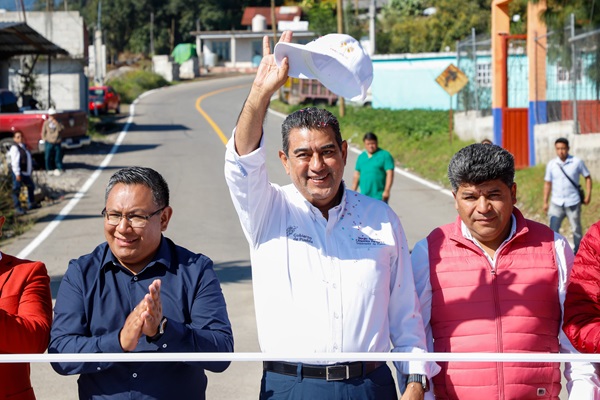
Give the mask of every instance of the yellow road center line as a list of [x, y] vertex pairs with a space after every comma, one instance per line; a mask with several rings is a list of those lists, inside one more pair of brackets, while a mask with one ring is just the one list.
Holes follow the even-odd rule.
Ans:
[[203, 100], [209, 97], [223, 92], [237, 89], [249, 86], [248, 83], [244, 85], [240, 85], [227, 88], [220, 89], [212, 92], [207, 93], [199, 97], [196, 101], [195, 106], [198, 112], [202, 115], [217, 134], [225, 145], [227, 144], [228, 138], [225, 136], [220, 128], [208, 114], [204, 111], [200, 105]]

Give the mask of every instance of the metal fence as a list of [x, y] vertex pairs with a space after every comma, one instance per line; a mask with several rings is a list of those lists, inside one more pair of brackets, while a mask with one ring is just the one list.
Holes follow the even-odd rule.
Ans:
[[546, 93], [548, 122], [565, 121], [578, 121], [573, 125], [574, 133], [586, 134], [591, 133], [600, 133], [600, 66], [599, 62], [600, 48], [600, 29], [574, 29], [574, 18], [572, 18], [562, 32], [552, 32], [548, 34], [548, 42], [546, 54], [546, 76], [547, 88]]
[[483, 115], [490, 115], [492, 106], [492, 80], [491, 57], [491, 41], [489, 35], [477, 35], [473, 28], [471, 37], [457, 43], [457, 66], [469, 79], [468, 83], [457, 95], [457, 110], [462, 111], [477, 110]]
[[[544, 49], [545, 60], [536, 60], [537, 54], [528, 59], [525, 40], [509, 40], [507, 64], [508, 87], [507, 91], [509, 107], [528, 107], [529, 99], [529, 79], [534, 79], [541, 84], [546, 85], [546, 99], [531, 99], [537, 101], [546, 100], [546, 118], [537, 118], [538, 121], [552, 122], [561, 121], [579, 121], [573, 126], [577, 134], [600, 133], [600, 29], [591, 28], [583, 29], [575, 29], [572, 18], [561, 32], [551, 32], [546, 35], [532, 38]], [[457, 109], [461, 111], [478, 110], [482, 116], [491, 114], [492, 61], [491, 56], [491, 41], [489, 36], [478, 35], [473, 31], [471, 36], [457, 44], [457, 66], [469, 77], [469, 83], [458, 95]], [[546, 62], [546, 78], [528, 76], [528, 62]]]

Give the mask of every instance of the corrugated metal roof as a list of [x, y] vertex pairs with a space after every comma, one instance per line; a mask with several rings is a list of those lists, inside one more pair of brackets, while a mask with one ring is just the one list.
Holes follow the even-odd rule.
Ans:
[[43, 36], [23, 22], [0, 22], [0, 59], [5, 59], [16, 55], [33, 54], [38, 54], [55, 55], [60, 54], [67, 55], [70, 53], [48, 40]]

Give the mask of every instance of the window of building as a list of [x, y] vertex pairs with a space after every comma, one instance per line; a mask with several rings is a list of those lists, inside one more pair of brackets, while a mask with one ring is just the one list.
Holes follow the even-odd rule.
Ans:
[[212, 43], [212, 49], [213, 53], [217, 54], [218, 58], [218, 60], [223, 61], [223, 60], [228, 61], [230, 60], [230, 42], [228, 41], [215, 41], [213, 42]]
[[491, 87], [492, 83], [492, 74], [491, 63], [477, 63], [476, 65], [477, 79], [477, 83], [479, 87]]

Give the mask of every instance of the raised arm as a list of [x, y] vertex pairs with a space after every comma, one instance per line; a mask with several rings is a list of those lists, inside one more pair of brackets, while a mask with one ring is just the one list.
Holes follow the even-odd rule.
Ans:
[[[263, 57], [260, 64], [250, 92], [245, 102], [237, 122], [235, 134], [235, 144], [236, 150], [239, 155], [246, 155], [258, 148], [262, 134], [262, 125], [272, 96], [286, 81], [288, 77], [288, 63], [287, 58], [283, 60], [281, 67], [277, 66], [274, 55], [270, 52], [270, 43], [269, 39], [266, 35], [263, 39]], [[279, 42], [290, 42], [292, 38], [292, 31], [284, 31]]]

